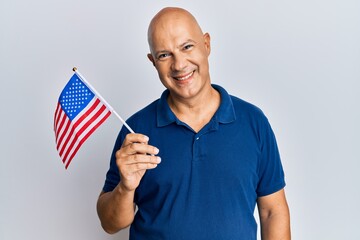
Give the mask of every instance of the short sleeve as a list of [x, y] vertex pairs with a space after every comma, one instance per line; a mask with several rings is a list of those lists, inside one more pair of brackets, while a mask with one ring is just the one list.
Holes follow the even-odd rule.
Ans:
[[265, 196], [276, 192], [280, 190], [285, 187], [285, 182], [284, 173], [276, 140], [272, 129], [266, 117], [261, 125], [260, 142], [260, 147], [261, 151], [258, 172], [259, 180], [257, 188], [257, 193], [258, 197]]

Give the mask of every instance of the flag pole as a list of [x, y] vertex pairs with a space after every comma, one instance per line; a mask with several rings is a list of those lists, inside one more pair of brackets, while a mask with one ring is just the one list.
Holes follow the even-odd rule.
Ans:
[[130, 127], [123, 119], [111, 106], [97, 91], [93, 88], [91, 84], [86, 81], [86, 80], [77, 69], [78, 68], [74, 67], [73, 70], [77, 75], [91, 91], [95, 93], [95, 94], [106, 106], [123, 124], [129, 131], [129, 132], [134, 133], [134, 132]]

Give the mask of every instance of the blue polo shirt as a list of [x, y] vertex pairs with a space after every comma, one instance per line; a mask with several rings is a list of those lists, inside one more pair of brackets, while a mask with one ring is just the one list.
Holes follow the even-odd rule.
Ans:
[[[203, 240], [225, 240], [236, 239], [251, 240], [256, 239], [257, 225], [253, 215], [257, 198], [276, 192], [285, 186], [284, 175], [275, 138], [267, 119], [260, 109], [240, 99], [230, 95], [220, 86], [212, 85], [221, 94], [221, 105], [208, 124], [197, 133], [192, 130], [189, 126], [178, 119], [171, 110], [167, 102], [169, 91], [165, 91], [160, 98], [132, 116], [127, 122], [136, 132], [147, 135], [150, 139], [149, 144], [159, 148], [162, 161], [155, 169], [146, 172], [136, 191], [134, 200], [138, 208], [133, 222], [130, 229], [130, 239]], [[112, 191], [120, 181], [119, 173], [115, 161], [115, 153], [119, 148], [128, 131], [123, 127], [116, 141], [104, 187], [105, 192]]]

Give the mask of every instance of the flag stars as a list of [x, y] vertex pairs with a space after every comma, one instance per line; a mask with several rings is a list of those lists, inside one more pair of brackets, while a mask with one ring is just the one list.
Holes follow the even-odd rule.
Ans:
[[73, 78], [70, 83], [64, 90], [59, 99], [59, 101], [62, 107], [68, 116], [71, 118], [75, 117], [78, 113], [82, 111], [84, 108], [94, 96], [94, 95], [88, 87], [84, 84], [82, 83], [81, 79]]

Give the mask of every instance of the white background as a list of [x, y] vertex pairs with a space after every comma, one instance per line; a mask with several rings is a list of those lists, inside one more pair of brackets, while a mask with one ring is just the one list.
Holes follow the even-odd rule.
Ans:
[[0, 76], [1, 84], [0, 105], [1, 113], [0, 136], [0, 239], [127, 239], [127, 230], [110, 237], [100, 227], [95, 208], [97, 198], [103, 184], [112, 148], [121, 124], [113, 115], [83, 145], [66, 172], [55, 149], [53, 126], [53, 116], [59, 94], [72, 74], [72, 67], [77, 66], [79, 70], [112, 105], [125, 118], [159, 97], [163, 89], [156, 72], [146, 57], [148, 50], [146, 34], [148, 24], [153, 15], [163, 7], [175, 5], [187, 8], [196, 16], [203, 29], [212, 35], [212, 53], [210, 57], [212, 82], [222, 85], [231, 93], [260, 107], [268, 117], [276, 134], [286, 175], [286, 192], [291, 210], [293, 239], [308, 240], [325, 239], [329, 240], [360, 239], [359, 225], [360, 181], [359, 172], [360, 122], [360, 1], [308, 0], [296, 1], [274, 0], [242, 1], [181, 1], [181, 5], [173, 1], [90, 1], [0, 0]]

